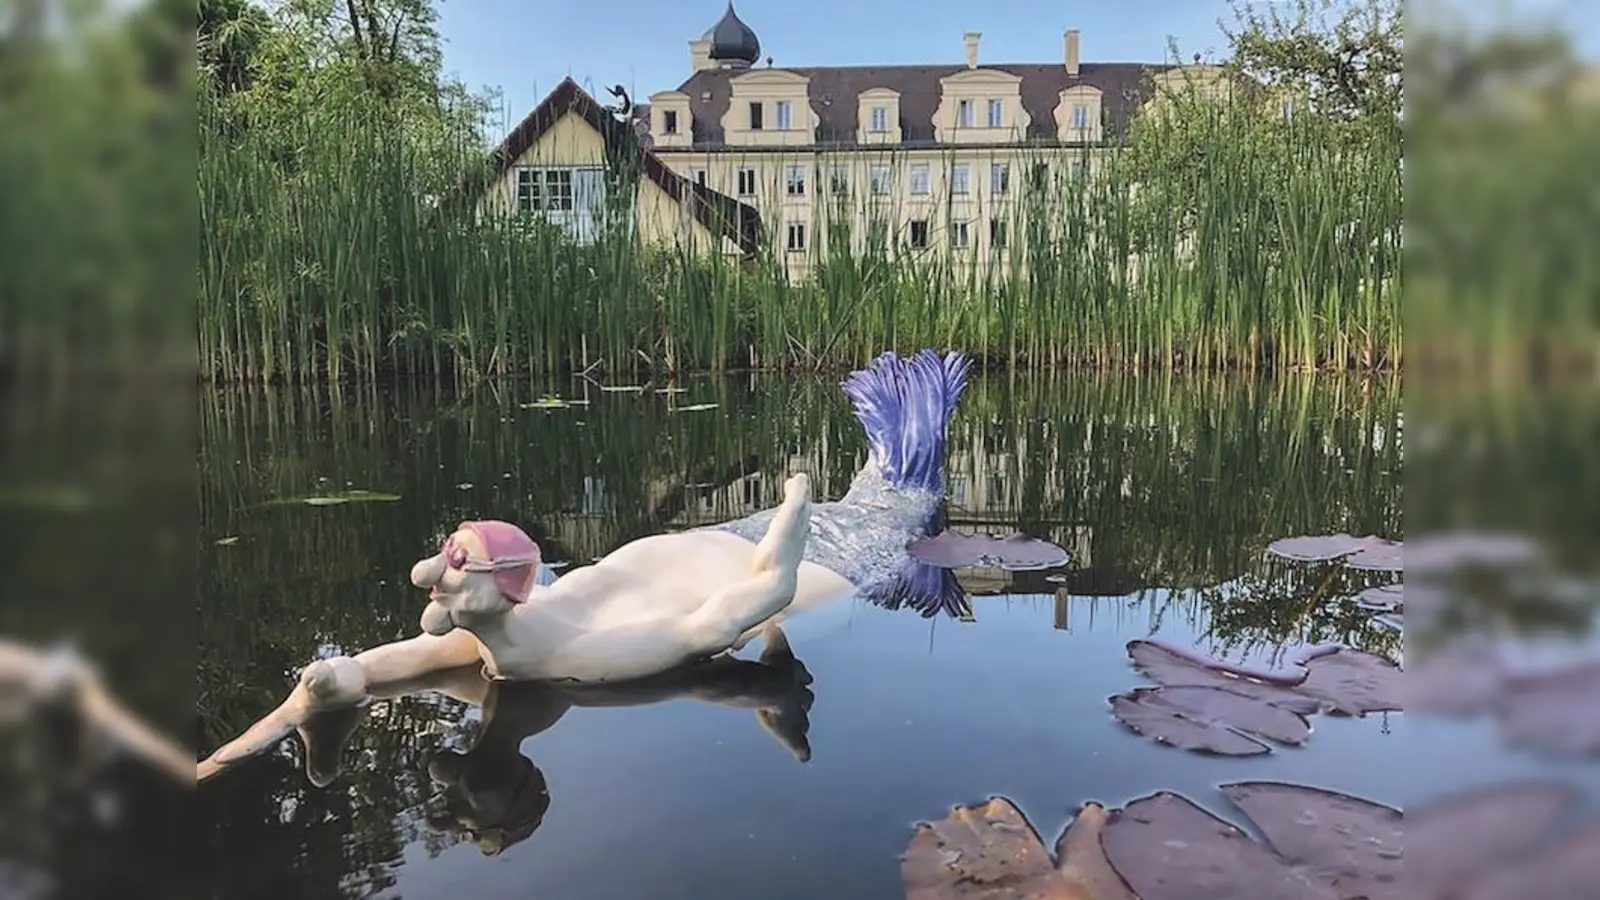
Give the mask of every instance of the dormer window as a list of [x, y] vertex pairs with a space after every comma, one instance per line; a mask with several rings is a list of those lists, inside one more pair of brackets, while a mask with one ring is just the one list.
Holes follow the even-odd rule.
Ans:
[[1077, 103], [1072, 106], [1071, 121], [1072, 128], [1080, 130], [1088, 129], [1089, 125], [1088, 106], [1083, 103]]
[[763, 104], [758, 101], [753, 101], [748, 104], [749, 112], [749, 126], [751, 130], [762, 130], [764, 126], [764, 111]]
[[674, 110], [667, 110], [663, 112], [663, 133], [668, 134], [678, 134], [678, 113]]
[[873, 132], [888, 132], [888, 111], [887, 107], [881, 106], [875, 106], [870, 109], [870, 130]]
[[966, 99], [958, 100], [957, 113], [957, 127], [964, 128], [969, 128], [973, 126], [973, 104], [971, 100]]
[[792, 122], [792, 101], [784, 100], [780, 100], [775, 102], [775, 114], [776, 126], [778, 130], [789, 130], [793, 127]]
[[987, 124], [989, 128], [997, 129], [1002, 127], [1003, 117], [1003, 101], [999, 99], [989, 99], [987, 106]]

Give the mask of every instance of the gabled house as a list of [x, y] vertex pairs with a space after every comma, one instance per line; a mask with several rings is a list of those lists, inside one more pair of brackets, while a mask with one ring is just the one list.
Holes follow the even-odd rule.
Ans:
[[579, 242], [591, 242], [609, 222], [635, 228], [640, 239], [653, 246], [684, 246], [697, 252], [714, 251], [749, 260], [757, 254], [762, 238], [761, 219], [755, 208], [672, 171], [642, 140], [634, 118], [603, 106], [569, 77], [565, 79], [505, 137], [491, 155], [490, 177], [476, 198], [479, 212], [535, 216], [565, 229]]

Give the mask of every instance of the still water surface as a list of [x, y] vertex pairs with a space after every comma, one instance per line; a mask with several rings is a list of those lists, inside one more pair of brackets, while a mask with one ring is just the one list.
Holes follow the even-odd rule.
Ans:
[[[1289, 779], [1403, 805], [1448, 787], [1449, 772], [1480, 770], [1493, 755], [1485, 727], [1408, 727], [1400, 715], [1317, 719], [1307, 745], [1244, 760], [1200, 757], [1145, 741], [1109, 718], [1105, 698], [1145, 682], [1127, 663], [1126, 641], [1157, 634], [1230, 660], [1265, 659], [1292, 643], [1336, 641], [1399, 657], [1399, 640], [1345, 601], [1308, 604], [1308, 573], [1264, 561], [1263, 546], [1277, 536], [1338, 531], [1403, 538], [1399, 386], [1344, 379], [977, 378], [951, 426], [949, 527], [1048, 538], [1072, 552], [1066, 568], [1048, 572], [963, 571], [957, 576], [972, 596], [969, 620], [845, 602], [797, 616], [785, 629], [807, 679], [778, 672], [779, 727], [765, 728], [751, 709], [677, 696], [642, 705], [562, 707], [546, 690], [505, 690], [496, 699], [495, 720], [522, 727], [462, 758], [480, 710], [435, 694], [374, 703], [356, 723], [325, 788], [309, 780], [298, 737], [199, 790], [207, 886], [214, 897], [781, 898], [900, 897], [899, 862], [915, 822], [997, 793], [1014, 800], [1049, 843], [1084, 800], [1115, 804], [1158, 789], [1178, 790], [1226, 815], [1214, 785], [1243, 778]], [[582, 565], [636, 536], [740, 516], [776, 502], [787, 472], [809, 470], [821, 499], [837, 499], [866, 454], [861, 432], [834, 380], [710, 379], [685, 382], [683, 393], [604, 391], [582, 382], [482, 389], [466, 397], [422, 393], [217, 392], [202, 398], [202, 565], [198, 689], [201, 751], [208, 752], [277, 704], [306, 660], [416, 633], [423, 598], [405, 573], [463, 518], [500, 518], [523, 524], [554, 564]], [[494, 825], [496, 793], [544, 780], [549, 804], [534, 832], [488, 857], [440, 809], [476, 799], [480, 824]], [[351, 489], [399, 496], [328, 505], [282, 502]], [[439, 758], [461, 778], [448, 790], [429, 774]]]

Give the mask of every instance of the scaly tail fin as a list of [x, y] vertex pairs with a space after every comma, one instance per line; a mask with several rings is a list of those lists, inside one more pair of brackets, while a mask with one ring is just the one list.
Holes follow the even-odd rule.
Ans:
[[947, 424], [968, 381], [969, 359], [957, 351], [941, 355], [925, 349], [906, 359], [888, 351], [875, 359], [865, 368], [851, 374], [841, 384], [868, 436], [872, 461], [889, 483], [897, 486], [933, 491], [942, 490]]

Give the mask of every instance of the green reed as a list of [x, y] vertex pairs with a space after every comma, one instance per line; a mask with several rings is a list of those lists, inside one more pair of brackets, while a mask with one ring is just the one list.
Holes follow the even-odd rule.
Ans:
[[[200, 359], [202, 375], [220, 381], [331, 381], [402, 376], [451, 380], [601, 368], [612, 373], [842, 368], [887, 350], [955, 346], [995, 366], [1129, 368], [1387, 368], [1400, 363], [1397, 269], [1400, 199], [1398, 134], [1302, 117], [1285, 123], [1241, 106], [1182, 106], [1166, 119], [1141, 124], [1125, 146], [1090, 153], [1037, 147], [1011, 157], [1011, 200], [1000, 212], [1009, 250], [985, 256], [972, 249], [988, 238], [989, 216], [969, 223], [968, 247], [955, 247], [943, 213], [931, 214], [927, 249], [907, 246], [906, 153], [886, 152], [896, 189], [874, 197], [858, 176], [836, 197], [821, 154], [810, 163], [809, 253], [797, 261], [786, 251], [783, 214], [767, 216], [758, 258], [750, 261], [688, 245], [642, 246], [629, 215], [608, 212], [593, 242], [580, 247], [551, 227], [516, 217], [476, 216], [452, 191], [483, 176], [483, 153], [468, 135], [418, 134], [404, 112], [330, 98], [294, 113], [240, 123], [237, 112], [201, 95]], [[623, 159], [615, 176], [619, 194], [637, 175]], [[988, 188], [988, 164], [972, 166], [974, 188]], [[781, 177], [767, 157], [764, 176]]]

